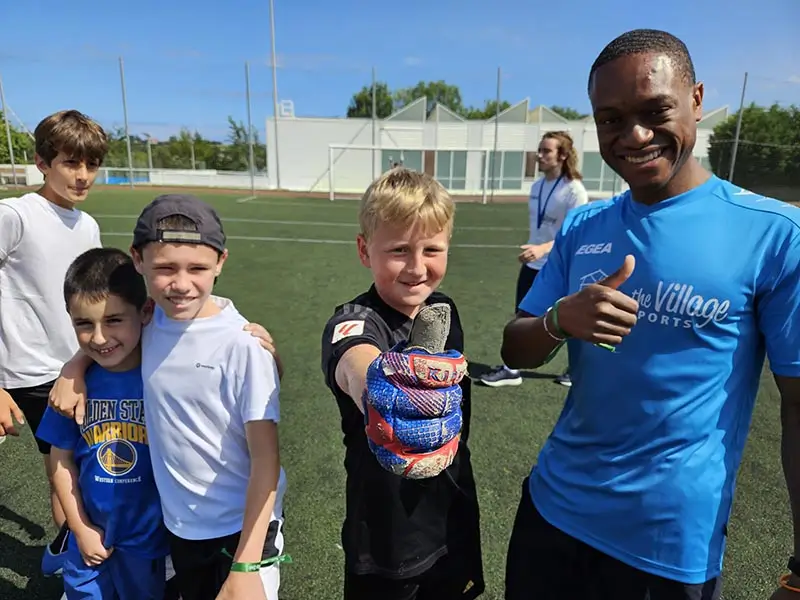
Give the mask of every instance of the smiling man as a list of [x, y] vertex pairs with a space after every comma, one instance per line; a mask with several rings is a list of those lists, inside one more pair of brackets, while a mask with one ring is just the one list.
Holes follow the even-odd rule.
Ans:
[[[722, 563], [736, 477], [766, 354], [781, 393], [784, 467], [795, 516], [800, 512], [800, 359], [800, 209], [745, 191], [706, 172], [692, 155], [702, 111], [703, 85], [696, 81], [693, 63], [683, 42], [666, 32], [636, 29], [615, 39], [599, 55], [589, 75], [589, 90], [603, 159], [630, 184], [628, 193], [570, 211], [546, 263], [504, 334], [502, 357], [511, 368], [536, 368], [566, 340], [573, 384], [560, 417], [524, 487], [507, 553], [506, 600], [536, 599], [709, 600], [720, 598]], [[800, 527], [795, 526], [795, 556], [800, 550]], [[788, 583], [798, 588], [794, 574]]]

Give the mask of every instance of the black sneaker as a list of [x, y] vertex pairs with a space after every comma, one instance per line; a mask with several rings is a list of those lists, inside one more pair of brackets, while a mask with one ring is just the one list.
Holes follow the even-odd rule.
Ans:
[[572, 385], [571, 379], [569, 374], [570, 373], [566, 372], [561, 375], [555, 378], [555, 382], [566, 387], [571, 387]]
[[501, 365], [489, 372], [480, 376], [478, 379], [484, 385], [491, 387], [516, 386], [522, 384], [522, 378], [519, 370], [513, 370]]

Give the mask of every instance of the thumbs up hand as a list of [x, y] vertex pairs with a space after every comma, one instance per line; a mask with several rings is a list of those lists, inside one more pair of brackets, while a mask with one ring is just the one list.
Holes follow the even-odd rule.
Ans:
[[619, 345], [636, 323], [639, 306], [638, 302], [618, 290], [633, 274], [635, 267], [635, 258], [628, 254], [619, 269], [599, 282], [586, 286], [578, 292], [562, 299], [558, 306], [558, 323], [560, 328], [572, 337], [596, 344]]

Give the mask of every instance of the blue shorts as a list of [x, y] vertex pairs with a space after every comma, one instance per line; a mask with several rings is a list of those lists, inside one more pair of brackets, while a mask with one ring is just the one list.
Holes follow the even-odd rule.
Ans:
[[165, 591], [165, 558], [155, 559], [141, 557], [122, 550], [115, 550], [108, 559], [96, 567], [87, 566], [83, 560], [73, 535], [71, 537], [63, 568], [64, 589], [67, 600], [163, 600]]

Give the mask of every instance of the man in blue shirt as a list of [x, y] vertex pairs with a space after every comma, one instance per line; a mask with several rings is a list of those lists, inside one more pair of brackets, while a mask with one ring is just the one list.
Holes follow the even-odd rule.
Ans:
[[[766, 354], [780, 390], [783, 404], [784, 463], [794, 514], [800, 515], [800, 464], [785, 460], [800, 453], [800, 209], [745, 191], [706, 172], [692, 155], [704, 95], [685, 45], [670, 33], [637, 29], [615, 39], [601, 52], [590, 72], [589, 89], [602, 157], [631, 187], [620, 196], [574, 209], [566, 219], [548, 261], [504, 333], [502, 357], [512, 368], [536, 368], [566, 340], [573, 384], [558, 421], [525, 484], [509, 545], [506, 578], [506, 600], [528, 599], [710, 600], [719, 598], [726, 532], [737, 473]], [[795, 553], [800, 552], [800, 527], [795, 528]]]
[[66, 600], [163, 600], [165, 596], [165, 558], [169, 551], [159, 497], [153, 478], [144, 410], [140, 342], [143, 313], [147, 295], [143, 279], [136, 271], [130, 257], [118, 249], [93, 249], [79, 256], [67, 271], [64, 287], [66, 303], [81, 350], [95, 360], [86, 375], [87, 401], [85, 417], [81, 425], [48, 407], [36, 435], [51, 445], [54, 464], [54, 487], [65, 513], [71, 534], [63, 571]]

